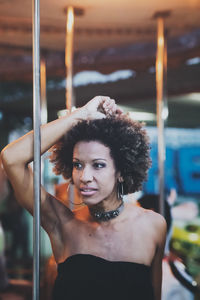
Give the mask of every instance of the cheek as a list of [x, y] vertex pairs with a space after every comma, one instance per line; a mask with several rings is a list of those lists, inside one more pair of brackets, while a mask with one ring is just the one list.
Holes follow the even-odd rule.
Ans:
[[112, 194], [114, 192], [115, 194], [116, 188], [116, 182], [114, 180], [110, 180], [106, 182], [101, 190], [102, 191], [102, 195], [105, 197]]
[[112, 190], [116, 185], [117, 181], [115, 172], [105, 172], [105, 174], [102, 174], [101, 179], [99, 177], [99, 180], [106, 190]]

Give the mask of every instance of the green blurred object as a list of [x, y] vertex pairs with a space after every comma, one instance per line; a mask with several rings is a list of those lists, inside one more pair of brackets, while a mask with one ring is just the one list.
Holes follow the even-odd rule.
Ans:
[[195, 245], [199, 245], [200, 247], [200, 225], [198, 224], [188, 224], [183, 227], [179, 227], [175, 225], [173, 229], [172, 239], [179, 240], [191, 243]]
[[176, 255], [182, 259], [187, 268], [187, 269], [192, 276], [197, 280], [199, 286], [200, 284], [200, 230], [200, 222], [199, 218], [189, 223], [178, 223], [174, 224], [171, 242], [170, 244], [172, 253], [173, 252], [177, 254]]

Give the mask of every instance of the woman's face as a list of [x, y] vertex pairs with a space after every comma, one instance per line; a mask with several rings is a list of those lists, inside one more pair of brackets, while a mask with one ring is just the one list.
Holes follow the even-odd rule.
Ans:
[[80, 196], [85, 204], [90, 205], [94, 205], [99, 203], [103, 200], [112, 200], [116, 201], [117, 195], [116, 189], [117, 183], [117, 179], [119, 176], [116, 171], [113, 159], [110, 155], [110, 149], [99, 142], [95, 141], [91, 141], [87, 142], [83, 141], [84, 142], [79, 142], [75, 145], [73, 155], [73, 167], [72, 176], [74, 184]]

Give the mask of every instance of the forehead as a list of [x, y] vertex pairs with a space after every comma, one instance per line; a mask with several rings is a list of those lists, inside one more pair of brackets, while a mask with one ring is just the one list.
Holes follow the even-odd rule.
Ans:
[[100, 142], [96, 141], [82, 141], [80, 142], [79, 142], [75, 145], [73, 153], [73, 157], [75, 157], [83, 160], [88, 158], [93, 159], [101, 158], [104, 159], [112, 159], [110, 155], [110, 149], [106, 146]]

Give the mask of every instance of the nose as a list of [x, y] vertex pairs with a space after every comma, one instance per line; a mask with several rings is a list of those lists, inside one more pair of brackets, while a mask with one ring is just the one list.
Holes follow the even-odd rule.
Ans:
[[85, 166], [87, 167], [84, 167], [81, 173], [80, 180], [85, 183], [87, 182], [91, 182], [93, 180], [93, 176], [92, 171], [89, 166]]

